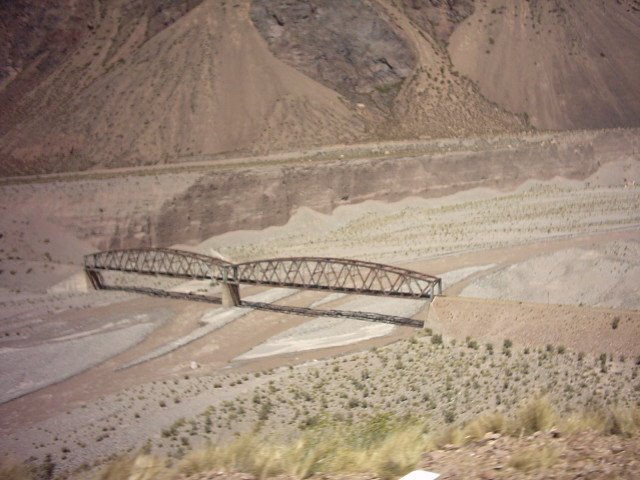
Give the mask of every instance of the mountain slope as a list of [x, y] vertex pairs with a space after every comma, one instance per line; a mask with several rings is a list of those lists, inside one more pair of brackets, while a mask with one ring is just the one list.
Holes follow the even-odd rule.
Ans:
[[[375, 116], [371, 128], [377, 138], [447, 137], [522, 129], [524, 125], [521, 119], [488, 102], [471, 83], [453, 72], [443, 42], [453, 25], [468, 13], [470, 6], [466, 5], [465, 13], [457, 12], [457, 2], [410, 2], [351, 0], [311, 0], [293, 4], [288, 0], [254, 0], [251, 11], [252, 19], [276, 57], [338, 92], [351, 101], [359, 103]], [[449, 18], [442, 12], [448, 12], [452, 17], [445, 30], [435, 30], [430, 22], [437, 18]]]
[[[364, 124], [358, 113], [349, 109], [335, 93], [276, 60], [267, 52], [263, 42], [249, 21], [246, 3], [235, 8], [213, 0], [208, 0], [181, 17], [179, 21], [145, 41], [143, 37], [145, 18], [132, 30], [119, 50], [123, 53], [88, 85], [83, 86], [80, 80], [103, 66], [98, 65], [113, 45], [122, 25], [123, 11], [111, 10], [112, 22], [105, 21], [96, 35], [109, 41], [96, 42], [100, 47], [93, 59], [83, 63], [89, 53], [82, 50], [41, 84], [40, 91], [56, 91], [60, 82], [75, 82], [77, 92], [38, 115], [29, 116], [6, 133], [2, 140], [2, 151], [10, 159], [2, 165], [4, 172], [31, 172], [81, 169], [90, 166], [119, 166], [175, 161], [176, 157], [238, 150], [259, 143], [275, 147], [296, 143], [331, 143], [352, 141], [364, 133]], [[27, 107], [42, 105], [40, 101], [27, 98], [23, 102]]]
[[545, 129], [601, 128], [638, 125], [640, 121], [640, 90], [638, 86], [640, 71], [640, 1], [572, 0], [567, 1], [545, 0], [522, 2], [506, 2], [502, 0], [490, 0], [486, 2], [477, 2], [475, 10], [452, 35], [449, 49], [454, 66], [477, 83], [485, 96], [511, 111], [527, 113], [533, 126]]
[[133, 0], [54, 0], [46, 3], [23, 0], [0, 3], [0, 176], [180, 162], [344, 143], [410, 138], [438, 138], [521, 131], [532, 125], [544, 129], [589, 128], [640, 125], [640, 92], [633, 83], [640, 75], [639, 45], [640, 26], [638, 1], [603, 2], [595, 0], [557, 4], [551, 0], [509, 2], [460, 0], [308, 0], [299, 3], [288, 0]]

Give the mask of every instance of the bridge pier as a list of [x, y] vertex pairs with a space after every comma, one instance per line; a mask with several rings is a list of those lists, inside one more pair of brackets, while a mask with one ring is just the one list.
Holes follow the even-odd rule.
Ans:
[[240, 305], [240, 300], [239, 285], [231, 283], [222, 283], [222, 303], [223, 307], [232, 307]]
[[102, 289], [103, 282], [102, 277], [100, 273], [94, 270], [85, 270], [85, 273], [88, 279], [90, 284], [93, 288], [97, 290]]

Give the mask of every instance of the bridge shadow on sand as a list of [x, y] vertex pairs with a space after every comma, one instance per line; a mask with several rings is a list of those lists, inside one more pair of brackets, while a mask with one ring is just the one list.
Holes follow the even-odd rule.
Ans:
[[[391, 324], [395, 325], [422, 328], [424, 322], [415, 319], [390, 315], [365, 312], [341, 310], [323, 310], [305, 307], [298, 307], [259, 302], [240, 300], [240, 307], [246, 307], [258, 310], [270, 311], [312, 317], [337, 317]], [[222, 298], [189, 293], [178, 292], [174, 292], [146, 287], [124, 286], [112, 286], [103, 283], [100, 288], [103, 290], [109, 290], [122, 291], [172, 299], [194, 301], [222, 305]]]

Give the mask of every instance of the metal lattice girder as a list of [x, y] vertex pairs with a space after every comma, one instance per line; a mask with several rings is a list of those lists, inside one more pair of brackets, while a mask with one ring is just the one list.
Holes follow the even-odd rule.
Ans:
[[314, 257], [296, 257], [292, 258], [269, 259], [237, 264], [236, 282], [241, 283], [346, 292], [350, 293], [415, 298], [433, 298], [437, 288], [439, 294], [441, 282], [439, 278], [402, 268], [357, 260]]
[[115, 250], [85, 255], [85, 269], [88, 273], [103, 270], [111, 270], [151, 275], [162, 275], [198, 279], [213, 279], [232, 284], [250, 284], [344, 292], [349, 293], [411, 298], [431, 298], [441, 291], [441, 280], [436, 277], [397, 267], [364, 261], [332, 258], [312, 257], [277, 258], [234, 264], [212, 257], [185, 251], [158, 248], [146, 249]]
[[144, 248], [140, 249], [114, 250], [96, 253], [85, 256], [84, 265], [86, 271], [111, 270], [151, 275], [162, 275], [198, 279], [210, 279], [223, 280], [227, 269], [231, 264], [220, 259], [187, 251], [157, 248], [151, 249]]

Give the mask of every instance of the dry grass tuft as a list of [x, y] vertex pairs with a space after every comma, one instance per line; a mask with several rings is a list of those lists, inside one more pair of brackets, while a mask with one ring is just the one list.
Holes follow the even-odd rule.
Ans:
[[353, 465], [355, 471], [363, 471], [372, 470], [383, 479], [392, 478], [397, 478], [412, 470], [416, 465], [424, 448], [424, 436], [422, 426], [407, 426], [390, 431], [379, 443], [372, 445], [368, 448], [364, 448], [357, 452], [356, 460]]
[[322, 422], [318, 427], [306, 431], [291, 444], [274, 442], [255, 433], [248, 434], [227, 445], [221, 446], [211, 446], [187, 455], [178, 466], [179, 473], [190, 474], [213, 469], [220, 469], [250, 473], [260, 478], [281, 474], [288, 474], [300, 478], [307, 478], [315, 473], [362, 472], [374, 472], [382, 478], [392, 478], [407, 472], [414, 468], [424, 450], [424, 436], [422, 426], [392, 419], [389, 415], [377, 415], [364, 422], [354, 425], [334, 425]]
[[543, 397], [537, 397], [527, 403], [519, 409], [514, 420], [511, 423], [509, 427], [510, 432], [515, 435], [528, 435], [540, 431], [547, 430], [553, 426], [557, 417], [552, 407], [547, 398]]
[[472, 441], [480, 440], [488, 433], [505, 433], [507, 430], [507, 420], [503, 414], [499, 413], [486, 413], [469, 422], [463, 429], [465, 440]]
[[608, 412], [606, 427], [602, 433], [610, 435], [621, 435], [629, 437], [633, 436], [640, 431], [640, 408], [614, 408]]
[[461, 446], [465, 444], [465, 436], [462, 429], [452, 426], [430, 433], [426, 442], [426, 450], [434, 450], [439, 449], [447, 445]]
[[146, 455], [138, 455], [137, 457], [123, 456], [107, 465], [95, 478], [95, 480], [159, 480], [167, 475], [166, 469], [162, 460], [152, 456]]
[[610, 409], [592, 409], [577, 413], [571, 414], [563, 423], [563, 430], [569, 433], [576, 433], [588, 430], [592, 430], [605, 435], [620, 435], [630, 437], [636, 435], [640, 430], [640, 408], [621, 407]]
[[279, 474], [284, 472], [280, 466], [282, 462], [282, 458], [286, 452], [278, 446], [253, 434], [247, 434], [226, 445], [211, 445], [199, 450], [190, 453], [178, 464], [178, 472], [186, 474], [192, 474], [216, 468], [228, 471], [238, 471], [250, 473], [261, 478], [265, 476]]
[[541, 469], [545, 469], [551, 467], [556, 461], [558, 457], [558, 452], [550, 447], [546, 446], [541, 448], [533, 448], [514, 453], [509, 460], [509, 465], [512, 467], [525, 472]]
[[[640, 429], [640, 409], [633, 408], [575, 414], [562, 421], [545, 397], [538, 397], [524, 404], [511, 419], [500, 413], [485, 413], [462, 427], [451, 426], [426, 435], [420, 421], [398, 421], [387, 415], [378, 415], [356, 425], [339, 425], [329, 422], [307, 431], [293, 444], [278, 444], [259, 438], [254, 434], [244, 437], [225, 447], [211, 447], [205, 452], [201, 451], [188, 456], [181, 466], [181, 473], [193, 473], [215, 468], [252, 473], [260, 478], [280, 474], [289, 474], [299, 478], [306, 478], [316, 473], [374, 472], [382, 478], [397, 478], [416, 466], [422, 452], [443, 447], [448, 444], [459, 446], [482, 439], [488, 432], [516, 435], [528, 434], [548, 430], [554, 425], [567, 433], [588, 428], [604, 434], [635, 435]], [[541, 449], [523, 451], [513, 455], [510, 464], [524, 472], [553, 466], [558, 454], [554, 449], [546, 447]]]

